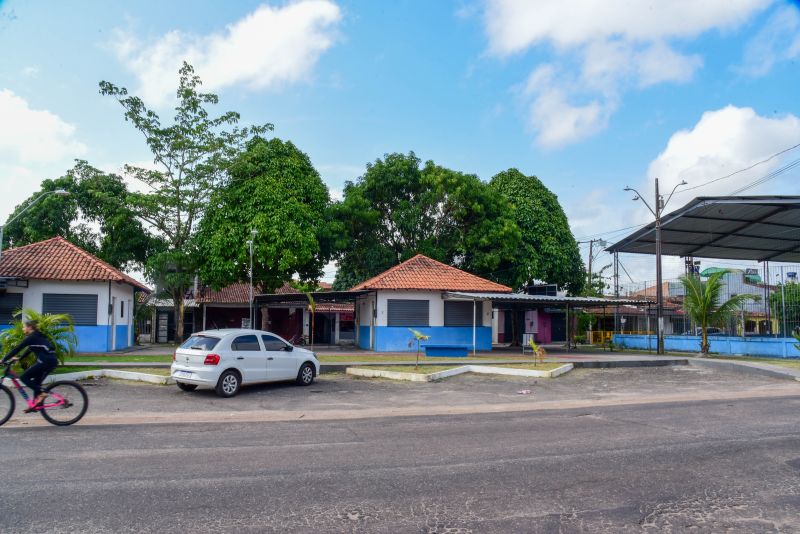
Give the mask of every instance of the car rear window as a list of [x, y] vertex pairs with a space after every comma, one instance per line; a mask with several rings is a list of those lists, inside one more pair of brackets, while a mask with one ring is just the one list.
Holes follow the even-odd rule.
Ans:
[[214, 348], [220, 340], [219, 338], [207, 336], [194, 335], [181, 345], [180, 349], [185, 349], [207, 351], [213, 350]]

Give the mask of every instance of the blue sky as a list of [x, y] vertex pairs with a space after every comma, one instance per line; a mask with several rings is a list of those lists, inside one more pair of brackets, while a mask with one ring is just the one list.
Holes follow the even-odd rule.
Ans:
[[[623, 235], [605, 232], [647, 221], [646, 213], [621, 190], [627, 184], [645, 191], [658, 175], [668, 188], [686, 178], [692, 186], [751, 164], [800, 141], [800, 11], [795, 3], [777, 0], [639, 2], [571, 0], [405, 1], [198, 2], [110, 1], [58, 2], [0, 0], [0, 125], [0, 217], [36, 190], [41, 179], [59, 176], [77, 156], [110, 171], [126, 163], [147, 163], [149, 154], [114, 102], [97, 94], [97, 83], [104, 79], [129, 88], [167, 116], [177, 63], [188, 57], [221, 100], [220, 110], [239, 110], [245, 122], [274, 122], [276, 136], [291, 140], [307, 152], [334, 194], [363, 171], [364, 164], [388, 152], [414, 150], [420, 157], [487, 179], [510, 166], [538, 176], [560, 197], [577, 237], [599, 234], [612, 239]], [[675, 208], [696, 194], [726, 194], [800, 156], [800, 148], [746, 173], [674, 198]], [[748, 193], [800, 194], [799, 175], [787, 173]], [[644, 256], [626, 259], [635, 278], [650, 278], [652, 260]], [[679, 260], [668, 263], [668, 274], [677, 272]]]

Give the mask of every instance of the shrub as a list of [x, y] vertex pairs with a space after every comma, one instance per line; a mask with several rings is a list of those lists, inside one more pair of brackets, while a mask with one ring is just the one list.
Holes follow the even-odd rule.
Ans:
[[[42, 314], [30, 309], [26, 309], [15, 312], [11, 328], [0, 333], [0, 345], [4, 356], [24, 339], [25, 335], [23, 328], [25, 320], [34, 320], [38, 322], [40, 331], [48, 338], [55, 348], [56, 357], [61, 364], [75, 353], [77, 348], [77, 338], [74, 332], [74, 325], [71, 317], [66, 314]], [[33, 364], [32, 353], [26, 350], [20, 357], [19, 369], [25, 369]]]

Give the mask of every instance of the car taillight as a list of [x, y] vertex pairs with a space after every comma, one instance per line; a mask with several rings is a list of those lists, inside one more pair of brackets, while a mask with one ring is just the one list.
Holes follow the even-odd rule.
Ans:
[[173, 356], [172, 360], [175, 361], [176, 361], [177, 357], [177, 351], [175, 351], [173, 352]]
[[218, 365], [218, 364], [220, 360], [220, 356], [216, 354], [210, 354], [206, 356], [204, 361], [204, 365]]

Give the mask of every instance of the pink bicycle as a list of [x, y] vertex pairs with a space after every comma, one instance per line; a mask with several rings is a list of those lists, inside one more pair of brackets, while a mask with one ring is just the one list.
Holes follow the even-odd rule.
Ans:
[[15, 401], [12, 391], [2, 383], [6, 378], [10, 378], [11, 382], [28, 405], [30, 409], [41, 414], [51, 424], [59, 426], [66, 426], [78, 422], [85, 414], [88, 408], [88, 397], [85, 391], [77, 382], [69, 381], [57, 381], [41, 389], [48, 394], [41, 406], [35, 407], [34, 399], [28, 395], [17, 377], [11, 369], [12, 362], [7, 362], [0, 380], [0, 425], [4, 424], [12, 417], [15, 407]]

